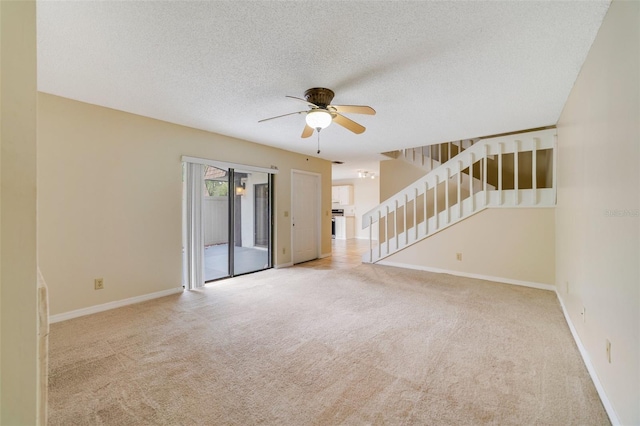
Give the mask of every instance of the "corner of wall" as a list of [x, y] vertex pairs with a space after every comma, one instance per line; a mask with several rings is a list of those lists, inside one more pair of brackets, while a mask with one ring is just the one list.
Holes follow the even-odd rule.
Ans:
[[1, 126], [0, 147], [0, 168], [2, 184], [0, 211], [2, 218], [0, 226], [0, 314], [0, 372], [1, 424], [35, 424], [42, 420], [39, 416], [41, 400], [39, 395], [40, 381], [38, 374], [37, 316], [36, 179], [36, 83], [36, 2], [4, 2], [0, 3], [0, 35], [2, 60], [0, 64], [0, 122]]

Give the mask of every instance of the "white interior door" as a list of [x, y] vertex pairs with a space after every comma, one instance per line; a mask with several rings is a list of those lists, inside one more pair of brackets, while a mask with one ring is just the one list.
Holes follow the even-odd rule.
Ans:
[[292, 174], [292, 243], [293, 263], [295, 264], [315, 259], [319, 257], [318, 248], [319, 244], [319, 206], [320, 176], [316, 175], [293, 171]]

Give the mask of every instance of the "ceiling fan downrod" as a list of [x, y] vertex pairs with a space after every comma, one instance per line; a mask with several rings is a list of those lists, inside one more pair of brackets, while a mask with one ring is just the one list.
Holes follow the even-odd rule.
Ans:
[[323, 129], [319, 127], [317, 129], [316, 127], [317, 135], [317, 154], [320, 154], [320, 131]]

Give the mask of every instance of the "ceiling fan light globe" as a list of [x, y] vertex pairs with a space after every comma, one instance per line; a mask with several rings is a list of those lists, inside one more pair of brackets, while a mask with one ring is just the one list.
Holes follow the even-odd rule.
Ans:
[[327, 127], [331, 124], [332, 120], [332, 116], [328, 111], [320, 109], [316, 109], [308, 112], [305, 119], [308, 126], [315, 129], [323, 129]]

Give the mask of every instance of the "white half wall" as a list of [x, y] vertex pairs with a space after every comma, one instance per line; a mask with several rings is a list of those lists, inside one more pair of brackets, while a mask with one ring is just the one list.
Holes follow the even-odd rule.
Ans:
[[[504, 281], [551, 285], [555, 284], [555, 213], [553, 208], [495, 208], [484, 210], [411, 246], [386, 258], [385, 263], [409, 265], [421, 269], [447, 271], [467, 276], [479, 276], [499, 278]], [[462, 255], [462, 260], [457, 260], [457, 253]]]

